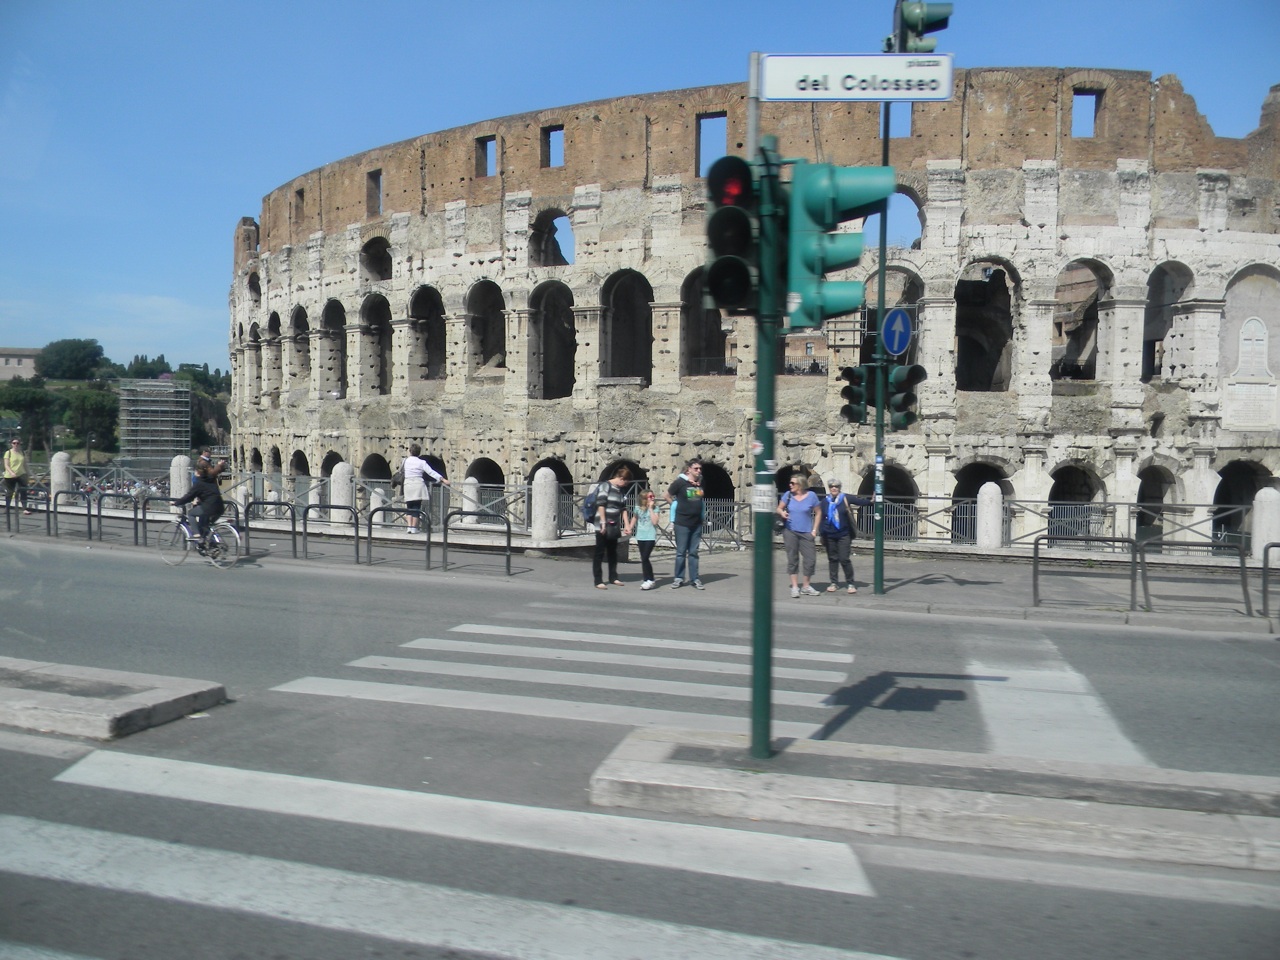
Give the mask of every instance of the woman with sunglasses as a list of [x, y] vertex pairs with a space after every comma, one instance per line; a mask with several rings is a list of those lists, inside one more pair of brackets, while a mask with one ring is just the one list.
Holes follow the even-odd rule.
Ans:
[[[791, 597], [816, 596], [820, 593], [810, 584], [816, 565], [816, 538], [821, 520], [818, 496], [809, 489], [807, 478], [796, 474], [789, 480], [789, 490], [781, 499], [777, 512], [784, 522], [783, 535], [787, 558], [787, 571], [790, 577]], [[803, 586], [798, 582], [798, 574], [802, 574]]]
[[656, 501], [656, 493], [646, 490], [641, 492], [635, 515], [635, 530], [633, 538], [637, 544], [642, 565], [642, 590], [652, 590], [655, 585], [655, 576], [651, 560], [651, 555], [656, 543], [659, 518]]

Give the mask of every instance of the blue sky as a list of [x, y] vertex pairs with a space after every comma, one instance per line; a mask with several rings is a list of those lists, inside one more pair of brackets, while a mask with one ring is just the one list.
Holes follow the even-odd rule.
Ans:
[[[892, 0], [784, 4], [773, 0], [652, 0], [644, 4], [575, 0], [456, 2], [385, 0], [369, 5], [333, 1], [0, 0], [0, 345], [37, 347], [65, 337], [95, 337], [118, 363], [142, 354], [226, 369], [232, 233], [241, 216], [258, 217], [263, 195], [301, 173], [365, 149], [488, 118], [615, 96], [745, 80], [749, 53], [875, 53], [890, 28]], [[1280, 1], [1248, 0], [1227, 4], [1195, 0], [956, 1], [949, 29], [939, 34], [939, 51], [954, 53], [957, 68], [997, 66], [1104, 67], [1177, 74], [1219, 136], [1242, 137], [1255, 128], [1269, 87], [1280, 82]]]

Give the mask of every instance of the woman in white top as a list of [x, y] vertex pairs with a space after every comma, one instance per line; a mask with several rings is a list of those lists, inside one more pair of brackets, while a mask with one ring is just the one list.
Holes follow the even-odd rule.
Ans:
[[423, 502], [429, 500], [428, 476], [446, 485], [450, 485], [450, 481], [437, 471], [425, 460], [421, 458], [421, 446], [415, 443], [409, 446], [409, 455], [403, 462], [402, 469], [404, 480], [403, 490], [407, 509], [407, 528], [410, 533], [417, 533]]

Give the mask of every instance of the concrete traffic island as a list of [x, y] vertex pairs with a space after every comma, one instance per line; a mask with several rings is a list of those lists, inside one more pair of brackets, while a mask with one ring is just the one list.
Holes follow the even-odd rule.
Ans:
[[1280, 778], [1191, 772], [1150, 767], [1130, 767], [812, 740], [780, 741], [778, 755], [764, 762], [750, 756], [748, 736], [648, 728], [633, 731], [592, 775], [590, 797], [596, 805], [667, 813], [724, 816], [828, 827], [871, 835], [978, 844], [1025, 850], [1271, 871], [1280, 870]]
[[57, 664], [0, 656], [0, 725], [23, 730], [109, 740], [162, 724], [227, 701], [225, 686], [207, 681]]

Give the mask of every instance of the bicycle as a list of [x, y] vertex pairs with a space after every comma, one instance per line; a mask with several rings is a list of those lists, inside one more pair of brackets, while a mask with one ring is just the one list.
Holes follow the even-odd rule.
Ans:
[[190, 519], [184, 514], [166, 523], [159, 533], [157, 539], [158, 549], [163, 560], [170, 566], [176, 566], [184, 562], [188, 555], [193, 552], [203, 556], [218, 569], [226, 569], [235, 564], [241, 554], [241, 541], [239, 533], [233, 525], [225, 521], [218, 521], [211, 526], [208, 540], [203, 544]]

